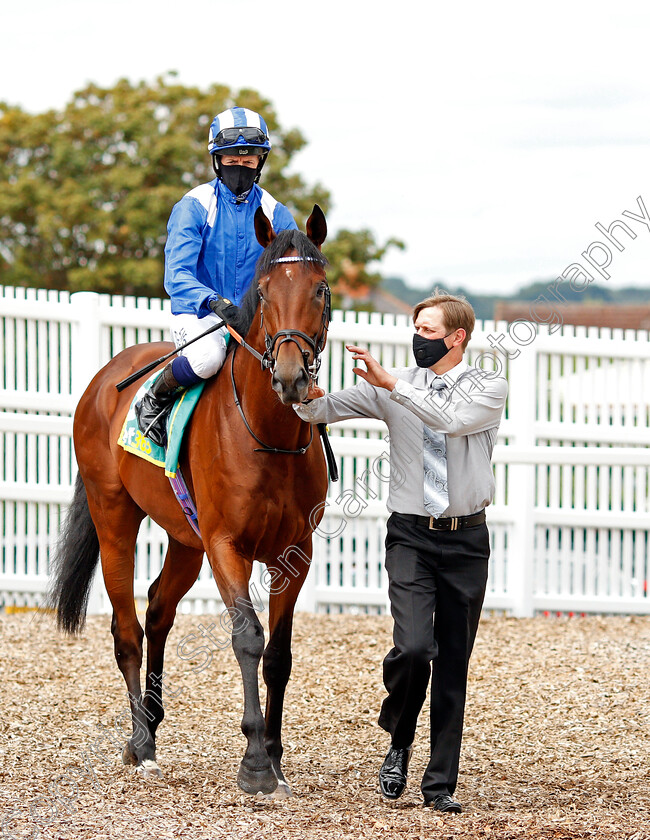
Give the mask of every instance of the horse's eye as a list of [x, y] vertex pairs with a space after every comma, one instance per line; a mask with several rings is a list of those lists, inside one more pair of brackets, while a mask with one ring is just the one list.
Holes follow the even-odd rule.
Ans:
[[326, 286], [324, 285], [320, 285], [317, 291], [317, 296], [319, 297], [323, 297], [323, 294], [324, 296], [326, 290]]

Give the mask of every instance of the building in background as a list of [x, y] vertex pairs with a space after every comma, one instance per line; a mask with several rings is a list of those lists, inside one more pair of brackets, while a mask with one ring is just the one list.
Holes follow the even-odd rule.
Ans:
[[[413, 310], [413, 306], [380, 286], [372, 286], [364, 284], [354, 286], [339, 280], [332, 288], [333, 294], [339, 298], [336, 302], [342, 310], [359, 310], [377, 312], [384, 314], [405, 314], [410, 316]], [[427, 297], [423, 291], [422, 298]]]
[[650, 304], [615, 304], [609, 303], [559, 304], [555, 305], [519, 301], [509, 302], [500, 300], [495, 302], [494, 311], [494, 320], [510, 322], [526, 320], [549, 326], [567, 324], [576, 326], [597, 327], [615, 329], [650, 330]]

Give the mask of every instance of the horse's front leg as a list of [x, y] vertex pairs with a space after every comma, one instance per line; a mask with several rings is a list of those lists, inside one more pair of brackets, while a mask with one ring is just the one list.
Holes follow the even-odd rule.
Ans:
[[291, 641], [295, 603], [308, 571], [311, 557], [311, 540], [286, 560], [291, 562], [291, 570], [285, 567], [269, 568], [273, 584], [270, 591], [269, 618], [269, 641], [263, 656], [263, 676], [267, 687], [265, 745], [278, 779], [278, 788], [275, 794], [277, 798], [292, 796], [291, 790], [281, 769], [283, 750], [281, 734], [285, 693], [292, 667]]
[[251, 601], [248, 583], [252, 565], [232, 548], [221, 543], [216, 553], [210, 559], [214, 576], [230, 617], [233, 650], [241, 670], [244, 693], [244, 709], [241, 728], [247, 740], [247, 748], [240, 765], [237, 780], [239, 787], [247, 793], [271, 793], [277, 788], [278, 780], [264, 743], [265, 724], [260, 703], [258, 674], [260, 661], [264, 650], [264, 632]]

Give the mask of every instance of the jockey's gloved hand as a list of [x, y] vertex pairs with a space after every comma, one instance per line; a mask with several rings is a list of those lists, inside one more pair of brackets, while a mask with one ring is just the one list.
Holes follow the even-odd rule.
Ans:
[[221, 298], [210, 300], [209, 305], [210, 309], [228, 324], [236, 324], [240, 313], [240, 308], [226, 298]]

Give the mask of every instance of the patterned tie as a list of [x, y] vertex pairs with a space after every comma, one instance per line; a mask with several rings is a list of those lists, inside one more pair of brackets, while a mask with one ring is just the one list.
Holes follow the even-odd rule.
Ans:
[[[424, 507], [435, 518], [439, 517], [449, 506], [447, 479], [446, 437], [442, 434], [423, 424], [424, 501]], [[431, 389], [440, 392], [446, 387], [445, 381], [437, 376], [430, 385]]]

